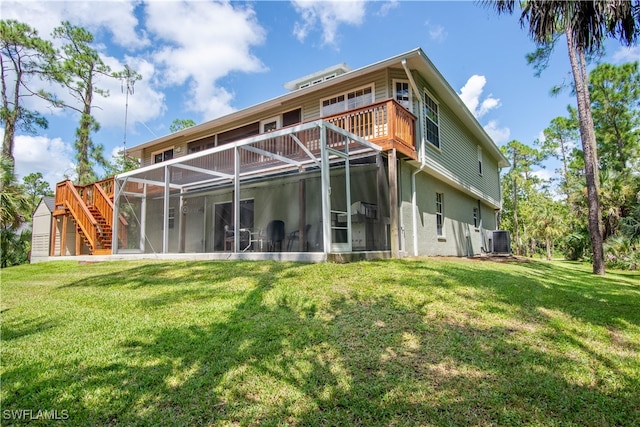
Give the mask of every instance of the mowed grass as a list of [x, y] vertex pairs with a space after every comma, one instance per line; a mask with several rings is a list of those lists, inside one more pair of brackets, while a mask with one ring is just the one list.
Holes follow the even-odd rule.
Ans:
[[640, 274], [609, 272], [604, 278], [590, 275], [590, 266], [565, 262], [498, 263], [489, 261], [413, 259], [337, 264], [315, 264], [264, 262], [115, 262], [91, 264], [59, 262], [13, 267], [2, 271], [1, 298], [2, 322], [2, 425], [22, 422], [10, 414], [13, 410], [54, 411], [66, 415], [65, 425], [365, 425], [621, 425], [640, 425]]

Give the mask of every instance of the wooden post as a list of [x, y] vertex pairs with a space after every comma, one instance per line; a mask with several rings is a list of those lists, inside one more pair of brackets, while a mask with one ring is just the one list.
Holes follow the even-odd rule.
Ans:
[[306, 231], [306, 205], [305, 201], [306, 197], [306, 180], [302, 178], [299, 182], [299, 222], [298, 251], [302, 252], [306, 251], [306, 244], [307, 240]]
[[62, 216], [62, 225], [61, 236], [60, 251], [60, 255], [62, 256], [66, 255], [66, 249], [67, 245], [66, 241], [67, 237], [67, 216], [66, 214]]
[[396, 138], [396, 120], [397, 114], [395, 110], [395, 104], [391, 101], [387, 101], [387, 119], [388, 131], [387, 136], [389, 140], [391, 140], [395, 148]]
[[384, 189], [388, 187], [387, 179], [385, 176], [384, 163], [382, 155], [380, 151], [376, 156], [376, 163], [377, 203], [377, 211], [375, 220], [376, 224], [375, 228], [374, 247], [375, 250], [381, 250], [386, 249], [386, 225], [384, 220], [387, 216], [387, 204], [388, 200], [385, 200]]
[[80, 233], [79, 233], [77, 224], [76, 223], [74, 237], [75, 235], [75, 255], [77, 256], [82, 254], [82, 241]]
[[57, 218], [54, 216], [52, 216], [52, 223], [50, 231], [50, 256], [55, 256], [55, 244], [56, 240], [57, 224]]
[[389, 151], [389, 155], [388, 159], [389, 163], [389, 197], [390, 219], [390, 237], [391, 255], [394, 259], [399, 257], [399, 220], [398, 197], [397, 161], [397, 153], [395, 147]]

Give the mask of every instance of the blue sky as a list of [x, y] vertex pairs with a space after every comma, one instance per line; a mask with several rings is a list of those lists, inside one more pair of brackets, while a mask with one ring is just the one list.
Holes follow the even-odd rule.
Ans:
[[[565, 114], [567, 105], [575, 103], [568, 90], [556, 97], [549, 96], [551, 87], [570, 80], [570, 69], [564, 45], [559, 44], [547, 70], [538, 79], [524, 57], [535, 48], [515, 16], [499, 16], [475, 2], [395, 1], [255, 1], [251, 2], [165, 1], [4, 1], [0, 4], [2, 19], [15, 19], [30, 24], [45, 38], [63, 19], [87, 29], [96, 37], [95, 46], [112, 70], [121, 70], [126, 64], [144, 76], [129, 99], [126, 136], [127, 147], [132, 147], [168, 133], [173, 119], [190, 119], [200, 123], [281, 95], [286, 82], [342, 62], [353, 68], [365, 66], [420, 46], [499, 146], [513, 139], [532, 145], [553, 117]], [[73, 138], [78, 116], [70, 111], [53, 110], [35, 102], [28, 107], [40, 110], [49, 120], [49, 128], [36, 135], [19, 135], [16, 139], [16, 171], [19, 177], [39, 170], [52, 185], [73, 171]], [[124, 138], [125, 95], [118, 80], [102, 79], [97, 85], [110, 91], [109, 98], [96, 97], [94, 113], [102, 127], [93, 137], [94, 142], [104, 145], [107, 155], [122, 147]], [[640, 59], [639, 47], [625, 48], [612, 41], [607, 46], [604, 62], [619, 63]], [[540, 175], [549, 176], [554, 171], [552, 162]]]

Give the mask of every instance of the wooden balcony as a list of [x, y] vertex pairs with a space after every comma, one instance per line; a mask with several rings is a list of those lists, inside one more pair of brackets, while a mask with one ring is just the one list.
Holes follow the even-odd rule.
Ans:
[[400, 152], [416, 160], [417, 156], [415, 141], [415, 116], [394, 100], [390, 99], [336, 115], [324, 118], [324, 120], [378, 145], [385, 151], [395, 148]]

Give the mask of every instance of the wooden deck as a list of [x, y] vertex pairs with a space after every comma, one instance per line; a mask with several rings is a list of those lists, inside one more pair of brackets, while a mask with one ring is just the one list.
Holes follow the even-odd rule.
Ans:
[[326, 118], [324, 120], [378, 145], [385, 151], [394, 149], [417, 161], [417, 156], [415, 140], [415, 123], [416, 117], [395, 100], [390, 99]]

